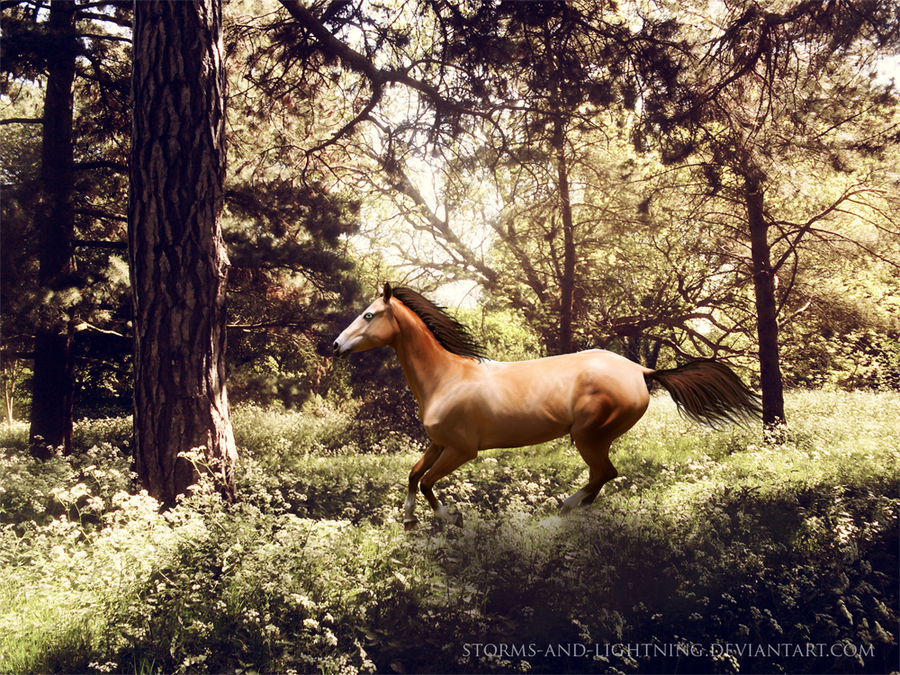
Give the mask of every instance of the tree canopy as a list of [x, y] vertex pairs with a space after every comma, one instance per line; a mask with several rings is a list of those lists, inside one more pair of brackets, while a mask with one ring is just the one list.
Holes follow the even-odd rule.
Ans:
[[[388, 278], [431, 292], [458, 281], [475, 286], [482, 319], [493, 314], [521, 317], [542, 346], [533, 355], [606, 347], [657, 368], [701, 356], [730, 360], [763, 390], [768, 425], [783, 421], [783, 385], [896, 386], [900, 330], [897, 160], [900, 129], [895, 71], [900, 45], [900, 11], [893, 3], [850, 0], [759, 2], [511, 2], [234, 0], [223, 5], [228, 160], [224, 186], [223, 237], [228, 249], [228, 376], [234, 399], [299, 405], [311, 395], [346, 386], [346, 372], [322, 359], [323, 345], [356, 304]], [[46, 405], [48, 373], [69, 373], [74, 414], [130, 398], [131, 299], [124, 247], [132, 3], [10, 1], [3, 3], [3, 369], [8, 405], [32, 388]], [[58, 80], [71, 98], [71, 122], [50, 94]], [[40, 365], [41, 353], [60, 355], [52, 371]], [[54, 162], [66, 164], [66, 181], [53, 178]], [[53, 149], [61, 142], [71, 146], [70, 156]], [[53, 202], [69, 210], [49, 216]]]

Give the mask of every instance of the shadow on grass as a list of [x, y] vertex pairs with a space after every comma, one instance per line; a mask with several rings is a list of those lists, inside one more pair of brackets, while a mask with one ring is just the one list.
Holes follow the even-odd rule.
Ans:
[[426, 652], [413, 646], [390, 649], [378, 661], [400, 663], [411, 672], [436, 672], [450, 665], [433, 657], [440, 653], [467, 672], [687, 672], [889, 672], [897, 664], [897, 499], [866, 488], [823, 485], [803, 489], [760, 492], [748, 489], [725, 489], [681, 512], [651, 504], [632, 511], [623, 502], [594, 505], [567, 518], [491, 518], [473, 521], [468, 532], [438, 526], [432, 533], [431, 558], [444, 574], [423, 604], [427, 625], [418, 632], [407, 626], [410, 645], [431, 644]]

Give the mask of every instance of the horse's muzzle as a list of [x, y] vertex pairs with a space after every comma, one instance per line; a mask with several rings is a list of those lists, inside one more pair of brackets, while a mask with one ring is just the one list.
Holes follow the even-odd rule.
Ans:
[[349, 357], [349, 351], [341, 352], [341, 344], [337, 341], [335, 341], [332, 346], [333, 352], [333, 357], [338, 358], [345, 359]]

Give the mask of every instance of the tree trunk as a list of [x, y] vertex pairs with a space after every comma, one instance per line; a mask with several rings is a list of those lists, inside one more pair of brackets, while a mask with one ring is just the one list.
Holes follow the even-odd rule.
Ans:
[[554, 124], [553, 146], [556, 154], [558, 186], [560, 195], [561, 218], [563, 227], [564, 243], [562, 278], [560, 280], [560, 323], [558, 353], [570, 353], [574, 352], [573, 333], [573, 318], [576, 257], [576, 250], [574, 238], [574, 228], [569, 188], [568, 168], [565, 155], [565, 134], [562, 120], [558, 117]]
[[46, 459], [52, 454], [52, 448], [61, 446], [65, 454], [71, 454], [74, 378], [71, 351], [75, 308], [66, 306], [63, 292], [73, 284], [74, 178], [73, 99], [77, 46], [75, 31], [75, 3], [68, 0], [52, 0], [47, 26], [54, 48], [48, 52], [48, 71], [43, 116], [43, 131], [40, 182], [41, 195], [35, 221], [39, 252], [39, 285], [42, 293], [43, 313], [35, 337], [30, 439], [31, 452], [35, 457]]
[[745, 176], [745, 195], [751, 245], [751, 255], [758, 329], [759, 355], [764, 427], [771, 431], [785, 422], [783, 387], [780, 366], [774, 272], [771, 267], [767, 225], [764, 214], [761, 179], [754, 176]]
[[658, 341], [649, 342], [646, 338], [643, 343], [645, 357], [642, 364], [651, 369], [656, 370], [660, 351], [661, 350], [662, 342]]
[[[228, 261], [222, 237], [221, 214], [224, 201], [225, 151], [225, 85], [220, 0], [173, 2], [156, 0], [135, 2], [131, 187], [129, 210], [129, 237], [134, 308], [135, 358], [134, 431], [137, 473], [148, 492], [169, 507], [197, 478], [197, 470], [213, 472], [226, 498], [234, 498], [233, 467], [236, 456], [225, 387], [225, 298]], [[179, 455], [192, 450], [199, 451], [199, 464]]]
[[2, 376], [4, 395], [5, 413], [8, 424], [12, 425], [14, 421], [14, 396], [18, 377], [19, 365], [17, 359], [8, 359], [2, 363], [2, 370], [0, 370], [0, 376]]

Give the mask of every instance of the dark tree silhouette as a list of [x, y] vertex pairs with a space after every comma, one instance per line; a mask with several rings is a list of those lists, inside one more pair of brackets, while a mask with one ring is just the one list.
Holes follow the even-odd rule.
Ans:
[[[125, 324], [122, 318], [115, 331], [107, 329], [116, 319], [96, 318], [93, 311], [119, 294], [100, 289], [111, 252], [124, 249], [124, 209], [116, 213], [124, 186], [125, 164], [120, 155], [123, 143], [115, 141], [126, 119], [127, 69], [123, 65], [129, 39], [119, 30], [130, 25], [130, 8], [114, 1], [98, 3], [53, 0], [44, 12], [44, 3], [11, 0], [3, 4], [2, 70], [5, 78], [0, 85], [11, 101], [28, 100], [28, 81], [44, 81], [41, 117], [3, 119], [3, 125], [34, 125], [37, 133], [12, 136], [11, 165], [4, 166], [4, 276], [3, 280], [4, 312], [9, 329], [4, 331], [4, 354], [33, 359], [31, 453], [45, 459], [55, 446], [71, 453], [76, 364], [81, 355], [96, 351], [95, 336], [110, 344]], [[28, 164], [29, 146], [39, 147], [40, 166], [35, 172]], [[116, 315], [106, 307], [103, 316]]]

